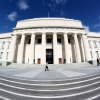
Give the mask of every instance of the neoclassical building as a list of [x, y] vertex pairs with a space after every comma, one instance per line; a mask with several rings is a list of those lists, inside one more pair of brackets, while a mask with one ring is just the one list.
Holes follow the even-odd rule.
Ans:
[[51, 64], [55, 64], [72, 63], [83, 62], [91, 60], [96, 60], [98, 56], [99, 58], [100, 56], [100, 34], [99, 34], [95, 32], [86, 32], [84, 27], [82, 25], [81, 21], [72, 19], [60, 18], [33, 18], [35, 19], [30, 19], [18, 21], [16, 26], [17, 27], [13, 28], [13, 32], [5, 33], [1, 33], [0, 36], [0, 62], [7, 61], [14, 63], [20, 63], [39, 64], [44, 64], [47, 62]]

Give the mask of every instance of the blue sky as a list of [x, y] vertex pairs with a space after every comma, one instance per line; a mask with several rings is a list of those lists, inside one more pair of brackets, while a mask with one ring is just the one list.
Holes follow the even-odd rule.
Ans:
[[86, 29], [87, 31], [100, 32], [100, 0], [1, 0], [0, 5], [0, 33], [7, 32], [12, 32], [14, 27], [16, 27], [17, 21], [26, 19], [35, 18], [46, 17], [48, 16], [48, 12], [50, 13], [50, 17], [61, 17], [73, 19], [80, 20], [82, 21], [82, 23]]

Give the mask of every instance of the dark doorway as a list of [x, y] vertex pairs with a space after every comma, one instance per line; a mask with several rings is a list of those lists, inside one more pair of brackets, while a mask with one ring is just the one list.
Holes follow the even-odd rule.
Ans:
[[38, 64], [41, 64], [41, 59], [38, 59]]
[[59, 64], [62, 64], [62, 58], [59, 58]]
[[46, 62], [48, 62], [48, 64], [53, 64], [53, 49], [46, 49]]

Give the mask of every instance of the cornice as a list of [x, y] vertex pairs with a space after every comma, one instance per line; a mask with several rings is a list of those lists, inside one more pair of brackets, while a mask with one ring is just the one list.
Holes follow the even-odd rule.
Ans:
[[12, 29], [17, 30], [30, 29], [36, 29], [49, 28], [56, 28], [69, 29], [75, 29], [84, 30], [86, 28], [78, 27], [72, 27], [60, 26], [35, 26], [33, 27], [22, 27], [18, 28], [14, 28]]

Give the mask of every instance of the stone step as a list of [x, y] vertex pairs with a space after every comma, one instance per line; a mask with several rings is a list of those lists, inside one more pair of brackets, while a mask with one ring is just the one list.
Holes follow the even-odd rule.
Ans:
[[[79, 67], [90, 66], [94, 66], [92, 65], [87, 62], [79, 62], [81, 63], [76, 63], [62, 64], [48, 64], [49, 68], [53, 68], [66, 67]], [[10, 67], [21, 67], [19, 66], [24, 67], [45, 67], [45, 64], [21, 64], [17, 63], [13, 63], [7, 66]]]
[[22, 99], [29, 100], [83, 100], [81, 99], [88, 100], [86, 99], [90, 100], [89, 98], [95, 97], [95, 96], [100, 94], [100, 74], [98, 74], [96, 75], [86, 76], [86, 77], [75, 79], [66, 80], [52, 81], [41, 81], [27, 80], [15, 79], [10, 77], [0, 76], [0, 95], [1, 99], [0, 100], [2, 100], [2, 98], [5, 98], [9, 100], [24, 100]]
[[97, 83], [93, 84], [82, 87], [81, 86], [77, 88], [77, 87], [70, 88], [66, 88], [61, 90], [62, 89], [52, 90], [54, 91], [50, 90], [45, 91], [47, 90], [43, 91], [42, 92], [40, 88], [35, 90], [33, 89], [29, 89], [27, 86], [27, 89], [23, 88], [23, 89], [19, 87], [20, 88], [17, 88], [13, 86], [2, 84], [0, 82], [0, 88], [8, 91], [11, 90], [9, 91], [14, 92], [22, 94], [28, 95], [28, 94], [36, 96], [44, 96], [42, 95], [46, 96], [44, 95], [49, 96], [53, 96], [51, 95], [55, 96], [59, 96], [66, 95], [76, 94], [76, 90], [78, 94], [79, 93], [83, 92], [97, 88], [99, 88], [100, 84], [100, 82], [95, 82]]
[[64, 79], [60, 80], [43, 80], [45, 81], [39, 80], [35, 80], [21, 79], [13, 77], [6, 76], [0, 75], [0, 80], [2, 80], [11, 81], [15, 83], [15, 82], [19, 83], [18, 82], [23, 83], [26, 84], [24, 83], [33, 84], [45, 84], [43, 85], [48, 84], [54, 84], [52, 85], [57, 84], [62, 84], [63, 82], [63, 84], [67, 83], [68, 84], [76, 82], [77, 83], [78, 82], [79, 83], [81, 81], [87, 81], [85, 80], [89, 81], [87, 80], [92, 80], [92, 79], [100, 77], [100, 74], [99, 73], [97, 74], [92, 75], [88, 76], [81, 77], [77, 78], [69, 79], [62, 80]]
[[63, 83], [63, 82], [60, 84], [53, 84], [52, 82], [48, 84], [49, 83], [43, 83], [41, 84], [37, 83], [39, 84], [31, 83], [27, 83], [19, 82], [15, 81], [7, 80], [0, 78], [0, 84], [5, 84], [11, 86], [22, 88], [28, 89], [41, 90], [47, 90], [45, 91], [49, 90], [53, 90], [51, 91], [55, 90], [66, 89], [77, 87], [81, 86], [79, 87], [91, 84], [95, 84], [93, 83], [98, 82], [100, 81], [100, 77], [97, 77], [92, 79], [81, 81], [79, 81], [71, 83]]
[[100, 87], [97, 87], [94, 89], [79, 93], [77, 93], [77, 90], [75, 94], [67, 95], [58, 96], [54, 96], [54, 94], [51, 95], [53, 96], [47, 96], [46, 93], [44, 97], [44, 95], [40, 96], [34, 96], [34, 93], [33, 95], [27, 94], [28, 95], [18, 93], [16, 92], [11, 92], [10, 90], [8, 91], [0, 88], [0, 96], [2, 96], [8, 99], [13, 100], [86, 100], [96, 95], [100, 94]]

